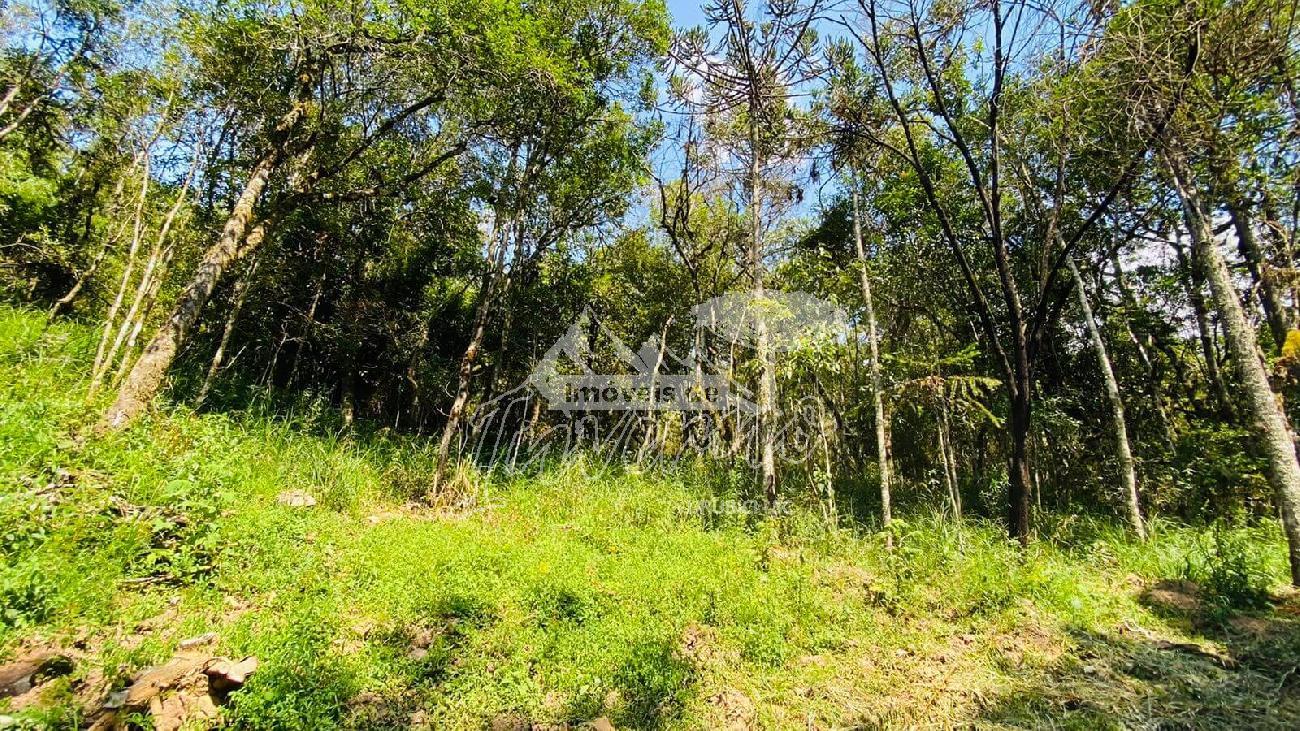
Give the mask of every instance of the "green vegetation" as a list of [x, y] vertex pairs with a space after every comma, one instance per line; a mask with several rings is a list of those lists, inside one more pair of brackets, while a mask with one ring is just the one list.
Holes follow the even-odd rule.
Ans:
[[209, 728], [788, 729], [954, 726], [1300, 729], [1300, 103], [1300, 27], [1295, 0], [0, 0], [0, 728], [185, 731]]
[[[719, 497], [695, 468], [655, 475], [578, 458], [522, 477], [465, 473], [454, 505], [417, 505], [435, 458], [423, 442], [389, 435], [337, 434], [322, 418], [161, 412], [134, 430], [97, 441], [81, 438], [102, 405], [84, 402], [84, 371], [96, 337], [88, 327], [45, 324], [43, 314], [9, 308], [0, 313], [0, 453], [3, 457], [0, 652], [9, 656], [34, 643], [85, 650], [71, 675], [44, 686], [44, 706], [12, 715], [57, 727], [73, 727], [84, 704], [174, 652], [180, 640], [214, 630], [222, 654], [258, 656], [263, 665], [224, 710], [234, 728], [479, 728], [510, 718], [552, 723], [606, 717], [629, 728], [718, 728], [731, 716], [772, 728], [964, 723], [1085, 727], [1156, 724], [1293, 728], [1300, 719], [1293, 664], [1300, 655], [1300, 604], [1267, 599], [1287, 578], [1282, 536], [1276, 526], [1192, 528], [1154, 520], [1151, 541], [1138, 544], [1121, 527], [1080, 518], [1043, 526], [1044, 539], [1021, 550], [997, 525], [909, 515], [893, 522], [894, 551], [869, 526], [829, 530], [810, 504], [764, 520], [732, 515], [705, 521], [699, 506]], [[1161, 601], [1158, 587], [1186, 578], [1201, 584], [1190, 605]], [[280, 505], [277, 494], [299, 488], [320, 499], [313, 508]]]

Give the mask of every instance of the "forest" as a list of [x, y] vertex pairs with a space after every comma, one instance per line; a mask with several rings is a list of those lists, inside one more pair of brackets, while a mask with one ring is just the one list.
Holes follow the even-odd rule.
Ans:
[[1300, 205], [1300, 2], [1271, 0], [0, 0], [0, 729], [435, 729], [1300, 728]]

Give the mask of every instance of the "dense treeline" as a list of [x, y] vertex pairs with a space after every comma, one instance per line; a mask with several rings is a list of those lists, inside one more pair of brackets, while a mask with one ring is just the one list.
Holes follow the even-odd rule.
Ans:
[[[0, 269], [5, 297], [101, 328], [89, 395], [105, 401], [100, 431], [125, 428], [170, 384], [168, 398], [211, 409], [315, 404], [346, 427], [396, 430], [431, 440], [445, 469], [477, 407], [523, 383], [536, 361], [585, 311], [629, 343], [707, 355], [756, 395], [756, 439], [710, 455], [742, 469], [769, 506], [783, 499], [850, 505], [883, 523], [919, 505], [1005, 520], [1012, 535], [1027, 542], [1038, 519], [1084, 511], [1116, 514], [1143, 537], [1148, 516], [1281, 518], [1291, 542], [1293, 578], [1300, 583], [1300, 471], [1290, 423], [1297, 417], [1300, 298], [1294, 246], [1300, 223], [1296, 4], [1282, 0], [1106, 3], [719, 1], [705, 7], [706, 27], [672, 33], [665, 8], [654, 0], [296, 3], [60, 1], [6, 4], [0, 78]], [[779, 344], [762, 328], [752, 347], [716, 353], [682, 317], [687, 306], [731, 292], [806, 291], [847, 309], [853, 329], [846, 339]], [[780, 462], [778, 419], [812, 400], [818, 426], [800, 466]], [[637, 455], [682, 449], [669, 416], [655, 415]]]

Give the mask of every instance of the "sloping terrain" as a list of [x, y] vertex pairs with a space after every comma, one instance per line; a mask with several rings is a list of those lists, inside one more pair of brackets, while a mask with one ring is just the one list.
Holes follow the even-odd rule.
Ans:
[[0, 312], [0, 695], [0, 727], [227, 725], [237, 728], [610, 728], [862, 728], [928, 726], [1035, 727], [1300, 728], [1300, 602], [1283, 592], [1270, 598], [1248, 590], [1262, 582], [1278, 589], [1285, 576], [1281, 535], [1271, 528], [1201, 530], [1156, 522], [1152, 542], [1135, 545], [1117, 527], [1063, 523], [1022, 551], [995, 527], [926, 517], [899, 524], [894, 551], [864, 526], [830, 530], [809, 510], [766, 521], [706, 509], [724, 490], [688, 465], [675, 474], [653, 475], [579, 460], [511, 479], [462, 472], [451, 497], [424, 503], [434, 458], [420, 440], [329, 433], [307, 414], [291, 419], [170, 411], [106, 441], [86, 436], [97, 412], [80, 385], [92, 336], [70, 325], [45, 329], [39, 313]]

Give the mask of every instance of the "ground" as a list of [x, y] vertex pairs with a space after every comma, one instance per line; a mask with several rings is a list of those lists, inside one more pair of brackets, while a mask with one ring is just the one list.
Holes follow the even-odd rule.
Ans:
[[[168, 406], [128, 433], [98, 439], [89, 434], [103, 395], [87, 400], [85, 379], [95, 334], [74, 324], [46, 328], [40, 313], [0, 309], [0, 695], [0, 727], [64, 728], [115, 723], [140, 727], [327, 728], [749, 728], [1003, 727], [1300, 728], [1300, 601], [1287, 591], [1282, 537], [1276, 527], [1196, 528], [1155, 519], [1152, 540], [1141, 545], [1105, 521], [1043, 521], [1038, 539], [1022, 550], [992, 525], [919, 514], [897, 524], [893, 551], [870, 526], [846, 521], [833, 530], [811, 509], [770, 521], [700, 510], [720, 489], [691, 466], [655, 475], [578, 459], [512, 478], [462, 470], [448, 494], [427, 502], [433, 456], [424, 440], [332, 431], [315, 412], [206, 414]], [[155, 680], [157, 703], [121, 701]], [[257, 669], [237, 682], [227, 678], [246, 657]]]

